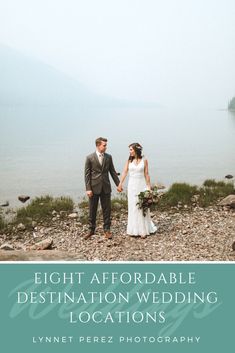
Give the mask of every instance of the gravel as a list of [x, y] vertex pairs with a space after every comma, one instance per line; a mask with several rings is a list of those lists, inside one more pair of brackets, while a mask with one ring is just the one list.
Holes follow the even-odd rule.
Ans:
[[165, 212], [161, 212], [157, 211], [152, 214], [152, 218], [158, 228], [156, 234], [151, 235], [144, 239], [137, 237], [131, 237], [126, 235], [127, 214], [123, 211], [113, 215], [112, 226], [112, 231], [113, 237], [111, 240], [105, 239], [102, 228], [102, 219], [99, 217], [96, 234], [87, 240], [83, 239], [88, 231], [88, 226], [80, 223], [77, 217], [53, 217], [49, 225], [39, 223], [32, 226], [32, 230], [23, 230], [22, 225], [20, 230], [16, 227], [10, 232], [0, 233], [0, 247], [7, 243], [9, 248], [25, 250], [25, 251], [37, 248], [36, 244], [50, 238], [52, 241], [51, 250], [44, 250], [49, 252], [53, 252], [53, 250], [66, 251], [76, 254], [85, 260], [92, 261], [235, 261], [235, 252], [232, 247], [235, 240], [235, 210], [228, 207], [213, 206], [205, 209], [196, 207], [191, 210], [172, 210]]

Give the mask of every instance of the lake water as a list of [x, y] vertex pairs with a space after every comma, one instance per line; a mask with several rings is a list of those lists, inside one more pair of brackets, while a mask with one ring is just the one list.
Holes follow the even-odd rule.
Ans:
[[116, 170], [120, 173], [128, 156], [128, 145], [133, 142], [140, 142], [144, 148], [144, 154], [149, 160], [151, 181], [161, 183], [167, 186], [177, 181], [200, 185], [206, 178], [214, 178], [222, 181], [227, 173], [235, 175], [235, 115], [228, 111], [187, 109], [176, 110], [165, 108], [107, 108], [49, 107], [31, 107], [19, 106], [17, 107], [0, 107], [0, 202], [8, 200], [11, 206], [19, 206], [18, 194], [27, 194], [32, 197], [47, 194], [58, 196], [64, 195], [72, 197], [76, 202], [85, 195], [83, 175], [85, 156], [95, 150], [94, 141], [96, 137], [101, 136], [107, 137], [109, 141], [107, 152], [112, 154]]

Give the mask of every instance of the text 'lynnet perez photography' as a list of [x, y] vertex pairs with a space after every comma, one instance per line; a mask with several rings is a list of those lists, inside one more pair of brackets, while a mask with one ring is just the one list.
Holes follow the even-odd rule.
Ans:
[[210, 314], [221, 304], [218, 294], [214, 289], [201, 289], [200, 280], [195, 272], [95, 272], [91, 273], [81, 272], [34, 272], [31, 278], [20, 284], [9, 294], [15, 298], [10, 314], [12, 318], [27, 310], [30, 318], [40, 319], [55, 310], [60, 319], [67, 319], [70, 324], [108, 324], [112, 323], [123, 324], [153, 324], [166, 325], [167, 333], [173, 333], [190, 314], [196, 319], [201, 319]]

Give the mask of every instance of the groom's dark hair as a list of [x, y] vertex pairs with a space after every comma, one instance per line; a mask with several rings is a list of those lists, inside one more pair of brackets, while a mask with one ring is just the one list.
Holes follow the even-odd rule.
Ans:
[[103, 142], [107, 142], [108, 140], [106, 138], [100, 137], [98, 138], [97, 138], [95, 142], [96, 146], [98, 146]]

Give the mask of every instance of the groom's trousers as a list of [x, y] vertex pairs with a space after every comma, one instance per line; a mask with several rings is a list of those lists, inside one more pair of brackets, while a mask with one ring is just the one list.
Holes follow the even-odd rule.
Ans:
[[100, 194], [95, 194], [90, 198], [89, 199], [89, 227], [91, 231], [95, 231], [96, 226], [96, 222], [97, 210], [99, 201], [100, 199], [103, 216], [103, 225], [104, 231], [110, 231], [111, 221], [111, 193], [106, 194], [102, 190]]

